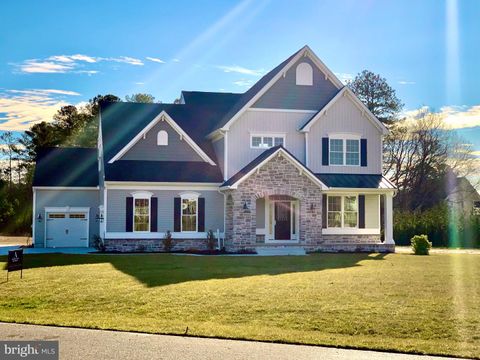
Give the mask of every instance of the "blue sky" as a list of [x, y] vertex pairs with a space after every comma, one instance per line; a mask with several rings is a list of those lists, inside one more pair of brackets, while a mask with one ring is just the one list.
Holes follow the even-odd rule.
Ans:
[[0, 43], [0, 130], [24, 130], [34, 122], [51, 118], [56, 108], [67, 103], [78, 104], [98, 94], [112, 93], [121, 97], [136, 92], [147, 92], [164, 102], [172, 102], [183, 90], [243, 92], [264, 74], [306, 43], [341, 79], [348, 79], [365, 68], [385, 76], [404, 103], [407, 111], [427, 105], [443, 113], [449, 124], [480, 149], [480, 94], [478, 87], [480, 76], [480, 0], [414, 0], [387, 0], [283, 1], [279, 0], [233, 1], [58, 1], [7, 1], [1, 3]]

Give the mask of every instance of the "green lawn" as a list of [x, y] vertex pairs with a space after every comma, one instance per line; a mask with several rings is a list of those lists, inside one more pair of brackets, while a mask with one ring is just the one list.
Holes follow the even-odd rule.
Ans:
[[[0, 278], [0, 321], [73, 326], [161, 333], [183, 334], [188, 326], [188, 334], [195, 335], [315, 344], [473, 357], [480, 357], [480, 256], [468, 254], [436, 254], [424, 257], [404, 254], [317, 254], [305, 257], [201, 257], [155, 254], [151, 255], [26, 255], [24, 279], [20, 281], [18, 273], [11, 274], [9, 283]], [[4, 267], [5, 257], [0, 257], [0, 268]]]

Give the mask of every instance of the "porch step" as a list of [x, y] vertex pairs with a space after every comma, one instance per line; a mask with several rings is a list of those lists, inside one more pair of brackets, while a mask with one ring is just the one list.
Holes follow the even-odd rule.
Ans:
[[283, 256], [292, 255], [297, 256], [306, 255], [306, 252], [304, 248], [297, 246], [269, 246], [267, 247], [256, 247], [256, 251], [259, 256]]

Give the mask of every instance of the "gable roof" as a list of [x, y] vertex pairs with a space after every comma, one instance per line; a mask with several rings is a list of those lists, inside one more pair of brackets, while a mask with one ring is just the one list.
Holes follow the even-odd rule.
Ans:
[[239, 99], [231, 109], [222, 118], [217, 125], [217, 129], [224, 129], [239, 116], [273, 85], [280, 77], [285, 72], [302, 56], [309, 56], [322, 72], [324, 72], [337, 88], [340, 89], [343, 85], [333, 72], [330, 71], [308, 46], [304, 46], [272, 70], [265, 75], [239, 98]]
[[224, 188], [235, 188], [255, 171], [266, 163], [278, 154], [282, 154], [293, 164], [298, 168], [315, 183], [320, 186], [323, 191], [329, 188], [309, 169], [305, 166], [293, 155], [280, 144], [265, 151], [226, 181], [219, 187]]
[[185, 132], [212, 161], [216, 162], [215, 153], [211, 143], [205, 137], [216, 125], [218, 121], [230, 108], [238, 97], [232, 96], [223, 97], [217, 93], [209, 93], [208, 97], [209, 101], [203, 104], [192, 103], [178, 104], [155, 104], [118, 102], [112, 103], [102, 103], [100, 107], [103, 147], [105, 163], [109, 161], [143, 130], [163, 111]]
[[374, 125], [380, 132], [384, 135], [388, 134], [388, 130], [384, 124], [380, 122], [377, 118], [358, 98], [347, 86], [344, 86], [328, 103], [308, 120], [299, 130], [303, 132], [308, 132], [313, 124], [320, 119], [323, 115], [327, 113], [330, 108], [340, 99], [344, 96], [348, 96], [348, 97], [359, 109]]
[[330, 190], [334, 190], [336, 188], [340, 188], [383, 189], [395, 189], [395, 186], [387, 179], [380, 174], [355, 174], [333, 173], [320, 173], [316, 175], [322, 182], [328, 186]]
[[97, 157], [97, 149], [93, 148], [57, 148], [47, 148], [39, 149], [37, 156], [33, 182], [34, 187], [44, 186], [47, 187], [95, 187], [99, 185], [99, 177]]
[[160, 121], [166, 121], [190, 146], [203, 160], [207, 162], [211, 165], [216, 165], [215, 163], [188, 135], [168, 114], [164, 109], [160, 113], [132, 139], [112, 158], [107, 163], [112, 163], [119, 159], [130, 149], [149, 131]]

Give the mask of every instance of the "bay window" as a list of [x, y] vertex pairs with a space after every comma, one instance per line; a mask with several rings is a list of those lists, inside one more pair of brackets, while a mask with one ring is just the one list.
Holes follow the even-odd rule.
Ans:
[[346, 196], [334, 195], [327, 197], [327, 227], [332, 228], [354, 228], [358, 227], [358, 199], [356, 195]]

